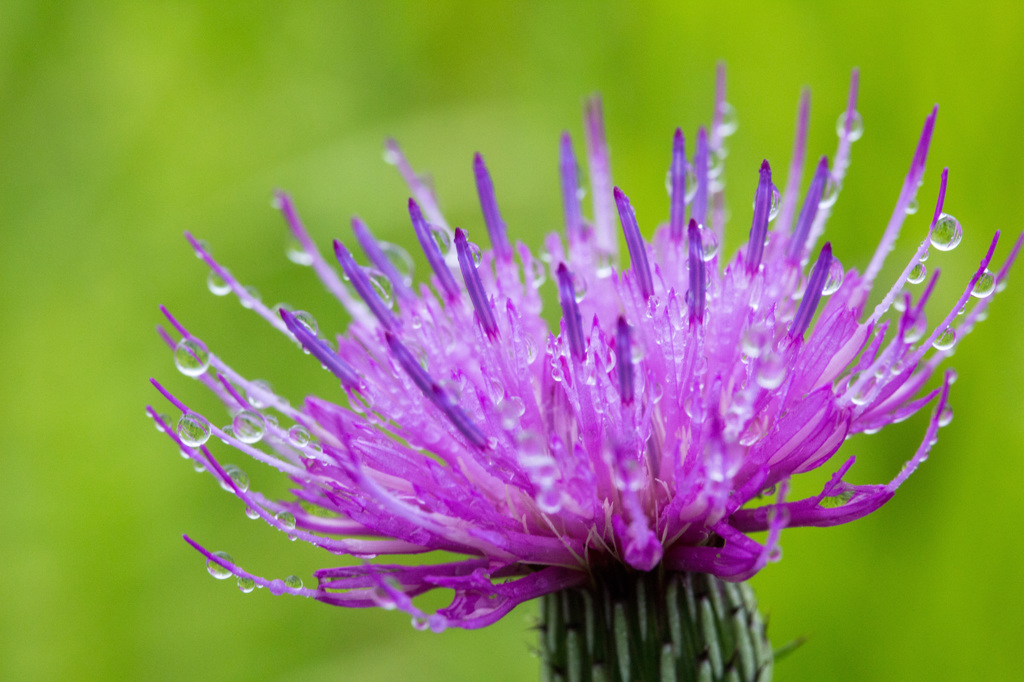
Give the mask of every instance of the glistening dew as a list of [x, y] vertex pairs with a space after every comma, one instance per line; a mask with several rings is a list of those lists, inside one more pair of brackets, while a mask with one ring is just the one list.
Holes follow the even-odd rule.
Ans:
[[[720, 72], [711, 124], [688, 139], [677, 129], [672, 140], [667, 223], [642, 229], [625, 190], [614, 186], [599, 99], [586, 103], [585, 135], [591, 209], [585, 218], [577, 147], [563, 134], [558, 156], [565, 231], [547, 236], [539, 252], [518, 241], [502, 215], [491, 176], [480, 154], [472, 162], [484, 225], [467, 230], [451, 227], [434, 194], [391, 140], [385, 154], [409, 184], [410, 237], [424, 253], [430, 271], [413, 278], [412, 260], [402, 246], [378, 241], [363, 221], [351, 220], [361, 256], [335, 240], [332, 263], [314, 244], [287, 194], [275, 200], [298, 244], [289, 257], [311, 268], [352, 319], [344, 334], [331, 335], [307, 311], [268, 306], [238, 281], [190, 234], [187, 240], [210, 269], [209, 289], [219, 297], [232, 294], [338, 378], [338, 391], [293, 405], [264, 383], [240, 375], [165, 310], [171, 329], [159, 329], [182, 373], [195, 378], [225, 403], [229, 421], [198, 413], [154, 381], [175, 415], [146, 410], [187, 457], [243, 502], [247, 514], [330, 553], [365, 559], [358, 565], [318, 570], [310, 586], [295, 577], [267, 580], [191, 540], [216, 578], [234, 577], [243, 592], [259, 587], [343, 606], [401, 609], [421, 628], [486, 627], [526, 600], [600, 584], [610, 576], [706, 574], [728, 582], [745, 581], [778, 556], [782, 528], [844, 524], [879, 509], [925, 458], [950, 416], [951, 370], [928, 387], [941, 362], [984, 315], [1022, 244], [1018, 238], [1002, 267], [990, 269], [998, 232], [950, 312], [927, 319], [924, 308], [939, 278], [928, 251], [950, 251], [961, 241], [962, 225], [945, 210], [947, 170], [935, 182], [938, 197], [927, 226], [917, 217], [921, 242], [899, 276], [867, 305], [878, 275], [908, 215], [915, 214], [938, 109], [928, 115], [877, 250], [862, 272], [845, 268], [822, 237], [849, 168], [851, 146], [863, 133], [855, 71], [834, 157], [806, 162], [810, 95], [801, 97], [793, 154], [782, 192], [767, 160], [740, 194], [754, 199], [748, 242], [730, 259], [723, 254], [725, 140], [737, 127]], [[932, 411], [920, 446], [887, 484], [855, 485], [845, 481], [855, 457], [834, 457], [851, 434], [876, 431], [926, 408]], [[295, 498], [275, 501], [250, 488], [244, 470], [220, 461], [240, 452], [287, 475]], [[786, 497], [790, 477], [832, 463], [834, 472], [820, 494], [798, 501]], [[437, 587], [455, 591], [450, 606], [424, 613], [412, 599]], [[462, 557], [448, 562], [391, 564], [378, 557], [430, 553], [437, 549]], [[542, 319], [540, 287], [554, 287], [561, 315], [555, 330]], [[812, 179], [800, 193], [806, 165]]]

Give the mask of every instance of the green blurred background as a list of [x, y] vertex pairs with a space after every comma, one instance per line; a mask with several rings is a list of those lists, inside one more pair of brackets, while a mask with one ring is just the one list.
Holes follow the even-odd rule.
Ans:
[[[758, 161], [767, 156], [784, 178], [800, 87], [813, 88], [811, 154], [832, 153], [850, 67], [861, 67], [865, 132], [828, 233], [844, 265], [864, 267], [888, 218], [924, 117], [936, 100], [941, 109], [921, 205], [934, 201], [939, 169], [951, 167], [947, 208], [964, 222], [965, 238], [957, 251], [932, 257], [946, 272], [939, 296], [948, 302], [975, 265], [992, 231], [1020, 232], [1024, 111], [1024, 22], [1017, 3], [858, 2], [854, 8], [815, 2], [656, 3], [641, 12], [609, 3], [351, 3], [4, 2], [0, 6], [0, 387], [0, 679], [529, 680], [535, 676], [531, 608], [522, 608], [485, 632], [418, 633], [400, 613], [340, 610], [260, 591], [249, 596], [209, 578], [199, 557], [179, 538], [184, 531], [263, 575], [309, 574], [334, 559], [246, 519], [240, 504], [183, 461], [142, 412], [157, 396], [146, 381], [153, 375], [205, 408], [200, 388], [178, 374], [153, 329], [162, 302], [241, 372], [266, 378], [294, 400], [335, 386], [301, 354], [235, 303], [206, 293], [205, 272], [180, 235], [191, 229], [242, 279], [265, 295], [313, 311], [327, 331], [340, 331], [345, 321], [309, 272], [285, 260], [283, 223], [268, 203], [273, 188], [289, 189], [318, 241], [349, 237], [347, 218], [357, 211], [383, 238], [409, 240], [402, 182], [381, 159], [382, 139], [396, 135], [418, 168], [433, 173], [449, 220], [481, 233], [470, 165], [473, 151], [485, 153], [512, 233], [534, 246], [561, 222], [556, 170], [557, 135], [566, 128], [580, 139], [581, 101], [591, 91], [603, 92], [616, 181], [630, 194], [646, 232], [668, 215], [664, 183], [674, 125], [691, 134], [711, 113], [714, 63], [723, 58], [730, 68], [729, 96], [741, 119], [727, 167], [733, 216], [729, 249], [746, 233]], [[1024, 622], [1024, 558], [1018, 521], [1024, 511], [1022, 437], [1024, 277], [1018, 275], [953, 361], [961, 375], [951, 398], [957, 415], [927, 462], [882, 511], [847, 527], [784, 532], [785, 559], [754, 578], [776, 646], [805, 633], [811, 641], [778, 668], [778, 680], [1010, 679], [1019, 671]], [[851, 479], [862, 483], [889, 480], [916, 445], [924, 426], [918, 419], [844, 446], [861, 457]], [[925, 229], [927, 207], [910, 220], [887, 274], [893, 273]], [[247, 467], [256, 487], [276, 485], [253, 464]]]

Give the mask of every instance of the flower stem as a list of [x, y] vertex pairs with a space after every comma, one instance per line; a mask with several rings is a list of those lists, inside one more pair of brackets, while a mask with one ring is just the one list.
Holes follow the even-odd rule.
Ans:
[[640, 572], [623, 570], [612, 575], [604, 574], [593, 585], [565, 590], [545, 596], [541, 604], [540, 645], [542, 653], [542, 679], [563, 682], [639, 682], [643, 681], [680, 682], [766, 682], [772, 678], [773, 655], [752, 589], [746, 583], [727, 583], [711, 575], [691, 573]]

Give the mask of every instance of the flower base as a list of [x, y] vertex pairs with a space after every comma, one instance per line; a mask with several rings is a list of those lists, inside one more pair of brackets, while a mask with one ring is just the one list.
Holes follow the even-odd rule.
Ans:
[[746, 583], [728, 583], [708, 574], [621, 571], [616, 575], [604, 576], [594, 585], [553, 593], [541, 599], [540, 645], [542, 653], [542, 679], [571, 682], [626, 681], [707, 681], [764, 682], [772, 678], [773, 654], [752, 589]]

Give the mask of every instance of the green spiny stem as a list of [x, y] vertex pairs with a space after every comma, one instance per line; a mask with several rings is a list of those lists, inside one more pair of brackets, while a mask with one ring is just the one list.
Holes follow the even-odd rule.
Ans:
[[594, 585], [556, 592], [542, 598], [540, 635], [543, 679], [561, 682], [768, 682], [772, 677], [773, 655], [753, 592], [747, 584], [728, 583], [706, 574], [666, 573], [659, 570], [644, 573], [623, 569], [602, 575]]

